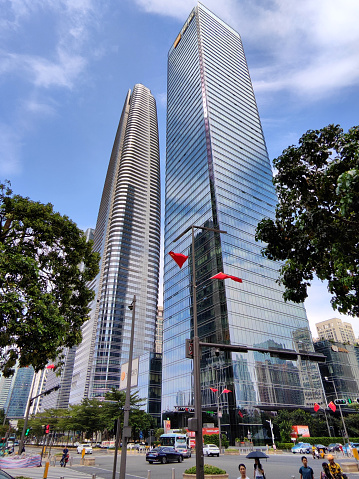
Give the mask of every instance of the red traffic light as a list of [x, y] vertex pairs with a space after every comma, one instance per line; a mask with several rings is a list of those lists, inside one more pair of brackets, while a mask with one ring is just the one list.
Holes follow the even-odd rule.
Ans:
[[49, 434], [50, 430], [50, 425], [49, 424], [45, 426], [45, 434]]

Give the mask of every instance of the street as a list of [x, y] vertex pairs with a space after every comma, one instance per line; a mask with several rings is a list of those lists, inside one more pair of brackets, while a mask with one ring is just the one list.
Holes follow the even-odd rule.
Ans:
[[[126, 479], [147, 479], [149, 470], [151, 479], [182, 479], [182, 473], [189, 467], [195, 465], [195, 456], [184, 460], [183, 463], [155, 464], [148, 464], [145, 459], [145, 453], [130, 452], [127, 456], [127, 468]], [[299, 479], [299, 469], [301, 465], [301, 455], [289, 453], [271, 455], [267, 460], [263, 460], [262, 464], [264, 468], [267, 479]], [[97, 478], [112, 479], [113, 453], [101, 450], [95, 451], [93, 455], [85, 456], [95, 458], [95, 466], [80, 466], [80, 457], [71, 449], [72, 465], [66, 468], [66, 477], [71, 477], [70, 470], [85, 474], [87, 478], [92, 478], [95, 474]], [[250, 479], [253, 477], [253, 467], [254, 461], [245, 458], [245, 455], [222, 455], [219, 457], [213, 457], [205, 458], [205, 464], [215, 465], [227, 471], [229, 475], [229, 479], [235, 479], [239, 476], [238, 465], [243, 462], [247, 468], [247, 474]], [[308, 464], [313, 468], [315, 479], [319, 479], [323, 460], [314, 459], [308, 454]], [[23, 474], [29, 477], [36, 479], [40, 477], [38, 468], [33, 468], [33, 476], [31, 468], [24, 470]], [[335, 460], [341, 464], [348, 462], [354, 463], [356, 459], [339, 457]], [[351, 478], [359, 477], [359, 472], [357, 473], [351, 473], [347, 476]], [[120, 454], [118, 460], [117, 473], [119, 470]], [[172, 470], [174, 470], [174, 476], [172, 476]]]

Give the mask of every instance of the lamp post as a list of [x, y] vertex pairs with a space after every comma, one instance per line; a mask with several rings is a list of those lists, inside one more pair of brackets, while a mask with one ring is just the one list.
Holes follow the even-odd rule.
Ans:
[[[346, 427], [343, 415], [340, 404], [338, 404], [339, 409], [343, 426], [344, 434], [347, 441], [349, 444], [349, 438]], [[339, 399], [338, 397], [337, 390], [335, 385], [335, 381], [330, 379], [326, 376], [324, 378], [326, 382], [330, 382], [332, 383], [334, 388], [335, 394], [337, 400]]]
[[[124, 410], [124, 419], [122, 439], [121, 461], [120, 466], [120, 479], [125, 479], [126, 470], [127, 448], [127, 441], [130, 436], [131, 438], [131, 428], [129, 425], [130, 401], [131, 382], [132, 370], [133, 349], [134, 337], [135, 313], [136, 295], [134, 295], [132, 303], [128, 306], [131, 311], [132, 309], [132, 318], [130, 342], [129, 357], [127, 376], [127, 382], [125, 403]], [[114, 462], [112, 479], [116, 479], [117, 453], [119, 444], [120, 422], [118, 419], [117, 426], [117, 430], [115, 448], [115, 455]]]
[[217, 390], [217, 416], [218, 420], [219, 438], [219, 449], [221, 454], [222, 444], [221, 425], [221, 419], [222, 413], [220, 410], [220, 403], [219, 401], [222, 394], [230, 392], [229, 390], [225, 389], [219, 394], [219, 390]]
[[196, 280], [195, 257], [195, 240], [194, 233], [195, 229], [200, 229], [206, 231], [211, 231], [217, 233], [225, 233], [227, 232], [218, 229], [199, 226], [191, 225], [173, 241], [178, 241], [181, 237], [190, 231], [192, 232], [192, 284], [193, 306], [193, 366], [194, 388], [194, 403], [195, 417], [189, 420], [189, 428], [195, 431], [196, 451], [196, 479], [204, 479], [204, 467], [203, 444], [202, 421], [201, 389], [200, 378], [200, 351], [198, 331], [197, 312], [197, 291]]
[[275, 449], [275, 442], [273, 430], [273, 424], [271, 420], [271, 419], [265, 421], [268, 422], [270, 426], [272, 438], [272, 441], [273, 449]]

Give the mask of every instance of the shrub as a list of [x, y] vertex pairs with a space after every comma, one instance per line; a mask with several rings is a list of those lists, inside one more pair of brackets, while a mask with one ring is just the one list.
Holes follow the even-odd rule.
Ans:
[[[219, 468], [215, 466], [205, 464], [204, 467], [204, 474], [214, 474], [212, 475], [221, 474], [226, 474], [226, 471]], [[194, 466], [184, 471], [187, 474], [196, 474], [196, 466]]]
[[291, 449], [293, 447], [293, 443], [278, 443], [276, 444], [278, 449]]

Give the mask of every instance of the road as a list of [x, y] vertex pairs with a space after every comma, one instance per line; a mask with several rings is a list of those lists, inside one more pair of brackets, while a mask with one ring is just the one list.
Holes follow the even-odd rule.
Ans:
[[[127, 456], [127, 468], [126, 479], [146, 479], [149, 477], [152, 479], [182, 479], [182, 473], [189, 467], [195, 465], [195, 455], [191, 458], [185, 459], [183, 463], [163, 464], [148, 464], [145, 459], [145, 454], [131, 452]], [[91, 478], [95, 475], [97, 479], [112, 479], [113, 456], [113, 452], [95, 451], [92, 456], [86, 456], [95, 458], [95, 466], [80, 466], [80, 457], [76, 453], [71, 451], [72, 459], [72, 466], [66, 468], [66, 478], [70, 478], [82, 473], [84, 479]], [[301, 455], [288, 453], [286, 454], [271, 455], [268, 460], [263, 460], [262, 464], [266, 474], [266, 479], [299, 479], [299, 469], [301, 465]], [[236, 479], [239, 475], [238, 467], [239, 463], [244, 463], [247, 468], [247, 474], [250, 479], [253, 477], [253, 460], [246, 459], [244, 455], [222, 455], [218, 458], [214, 457], [205, 458], [205, 464], [215, 465], [226, 470], [229, 475], [229, 479]], [[322, 460], [315, 460], [311, 456], [307, 456], [309, 465], [314, 469], [315, 479], [319, 479], [320, 475]], [[34, 471], [39, 468], [33, 468], [33, 474], [31, 469], [24, 470], [23, 475], [36, 479], [43, 476], [36, 475], [41, 471]], [[336, 460], [341, 464], [348, 462], [354, 462], [354, 459], [342, 458]], [[359, 479], [359, 472], [349, 474], [350, 479]], [[119, 456], [117, 472], [119, 471], [120, 459], [120, 454]], [[75, 471], [72, 477], [70, 471]], [[174, 469], [174, 476], [171, 474]], [[150, 470], [150, 476], [147, 475]], [[62, 468], [61, 471], [65, 472]]]
[[[195, 465], [195, 456], [185, 459], [183, 463], [161, 464], [148, 464], [145, 459], [145, 454], [135, 453], [127, 454], [127, 470], [126, 479], [147, 479], [148, 475], [148, 471], [151, 471], [151, 479], [170, 479], [172, 476], [172, 468], [175, 472], [175, 479], [182, 479], [182, 474], [187, 468]], [[299, 479], [299, 469], [301, 465], [301, 455], [289, 453], [285, 454], [272, 455], [267, 459], [262, 462], [266, 475], [266, 479], [290, 479], [294, 476], [295, 479]], [[239, 463], [244, 463], [247, 468], [247, 476], [253, 478], [253, 467], [254, 461], [245, 458], [245, 455], [222, 455], [219, 457], [213, 457], [205, 458], [205, 464], [215, 465], [225, 470], [229, 475], [229, 479], [236, 479], [239, 475], [238, 467]], [[95, 467], [76, 466], [74, 461], [73, 467], [75, 470], [85, 472], [91, 476], [93, 474], [104, 479], [112, 479], [113, 454], [107, 455], [103, 453], [96, 453], [96, 463]], [[314, 469], [315, 479], [320, 477], [322, 460], [313, 459], [311, 456], [307, 456], [309, 465]], [[342, 463], [349, 460], [339, 458], [337, 462]], [[349, 476], [359, 478], [359, 473]], [[354, 458], [348, 461], [353, 462]]]

